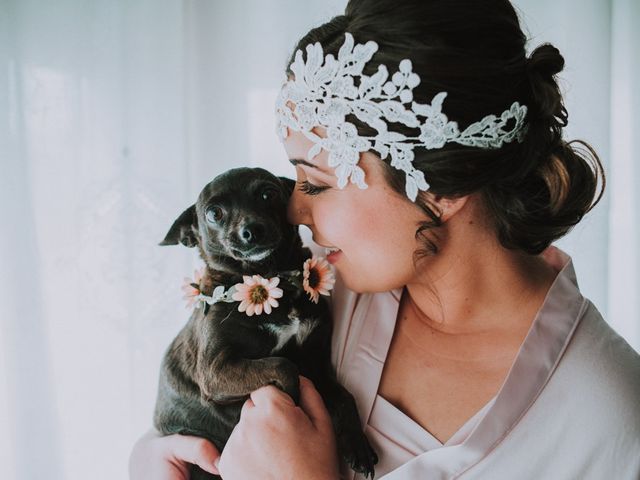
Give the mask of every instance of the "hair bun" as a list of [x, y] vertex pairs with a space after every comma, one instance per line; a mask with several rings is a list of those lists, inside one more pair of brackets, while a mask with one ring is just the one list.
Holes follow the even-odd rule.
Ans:
[[557, 146], [561, 136], [561, 128], [568, 124], [568, 115], [563, 103], [560, 89], [554, 76], [564, 69], [564, 59], [557, 48], [546, 42], [535, 49], [527, 61], [527, 74], [531, 88], [532, 98], [528, 105], [530, 109], [530, 118], [543, 121], [546, 125], [542, 125], [544, 131], [552, 131], [552, 138], [547, 140], [540, 138], [541, 144], [548, 144]]
[[543, 76], [550, 77], [557, 74], [563, 70], [565, 62], [563, 57], [560, 53], [558, 49], [549, 43], [545, 43], [537, 47], [531, 54], [527, 63], [527, 68], [530, 74], [533, 73], [538, 73]]
[[331, 21], [336, 29], [345, 31], [347, 30], [352, 19], [350, 16], [346, 15], [339, 15], [334, 17]]

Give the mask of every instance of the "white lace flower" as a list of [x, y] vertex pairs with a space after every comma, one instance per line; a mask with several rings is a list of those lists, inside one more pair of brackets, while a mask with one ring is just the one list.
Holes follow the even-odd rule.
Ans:
[[[371, 76], [363, 74], [364, 67], [379, 47], [374, 41], [355, 45], [352, 34], [346, 33], [344, 42], [336, 59], [331, 53], [325, 56], [319, 43], [306, 45], [306, 63], [301, 50], [296, 52], [291, 68], [295, 78], [286, 80], [276, 101], [277, 132], [282, 139], [286, 138], [288, 129], [303, 132], [314, 144], [307, 154], [311, 160], [323, 149], [329, 151], [329, 165], [335, 168], [339, 188], [344, 188], [349, 181], [361, 188], [367, 188], [362, 169], [357, 166], [361, 153], [374, 149], [384, 159], [390, 156], [392, 166], [405, 172], [406, 178], [405, 191], [410, 200], [415, 201], [419, 191], [426, 191], [429, 187], [423, 173], [413, 167], [414, 148], [436, 149], [452, 142], [477, 148], [494, 149], [514, 140], [521, 142], [527, 129], [525, 122], [527, 107], [515, 102], [498, 117], [490, 115], [469, 126], [461, 133], [455, 121], [450, 121], [441, 108], [448, 93], [442, 92], [435, 95], [430, 104], [419, 104], [413, 101], [413, 90], [420, 82], [420, 77], [412, 71], [411, 60], [403, 59], [390, 79], [386, 66], [380, 65], [377, 72]], [[356, 126], [346, 120], [351, 115], [377, 131], [377, 135], [369, 137], [358, 135]], [[420, 130], [419, 135], [412, 137], [388, 130], [396, 123]], [[318, 125], [327, 128], [327, 137], [323, 138], [310, 131]]]

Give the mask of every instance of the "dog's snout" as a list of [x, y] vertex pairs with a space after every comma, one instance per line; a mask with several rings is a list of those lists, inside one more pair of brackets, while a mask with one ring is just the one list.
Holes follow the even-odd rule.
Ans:
[[253, 222], [245, 225], [241, 227], [240, 232], [240, 237], [243, 242], [248, 245], [256, 244], [260, 242], [264, 239], [265, 227], [261, 223]]

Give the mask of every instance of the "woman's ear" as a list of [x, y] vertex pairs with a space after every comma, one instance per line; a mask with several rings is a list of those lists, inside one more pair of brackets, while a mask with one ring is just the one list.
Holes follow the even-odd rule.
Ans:
[[464, 207], [469, 197], [468, 195], [457, 197], [445, 197], [441, 195], [436, 195], [429, 192], [424, 194], [428, 205], [434, 206], [440, 214], [440, 218], [443, 223], [448, 221]]

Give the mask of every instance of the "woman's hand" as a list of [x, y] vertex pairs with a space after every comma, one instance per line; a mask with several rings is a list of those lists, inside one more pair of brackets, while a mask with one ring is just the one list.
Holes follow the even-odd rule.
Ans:
[[263, 387], [253, 392], [242, 408], [240, 421], [234, 430], [221, 455], [218, 467], [224, 480], [245, 479], [274, 479], [291, 478], [311, 480], [335, 480], [339, 477], [336, 447], [332, 423], [322, 399], [310, 380], [300, 376], [300, 404], [298, 408], [289, 396], [273, 386]]
[[220, 455], [215, 446], [207, 440], [195, 436], [177, 435], [161, 436], [156, 430], [150, 430], [136, 442], [131, 453], [129, 461], [129, 472], [131, 480], [144, 480], [148, 479], [161, 480], [189, 480], [190, 464], [196, 464], [202, 469], [214, 474], [218, 474], [218, 469], [213, 465]]

